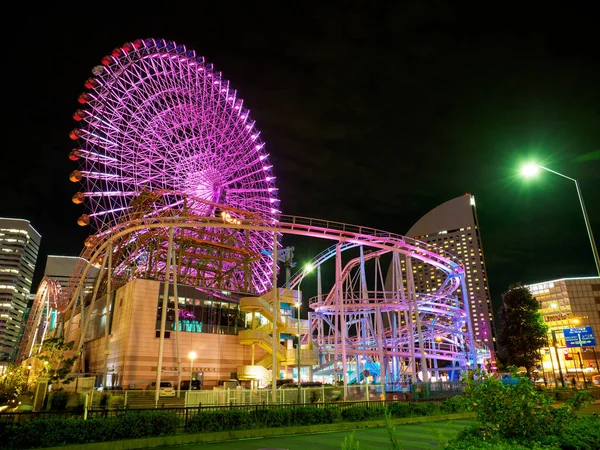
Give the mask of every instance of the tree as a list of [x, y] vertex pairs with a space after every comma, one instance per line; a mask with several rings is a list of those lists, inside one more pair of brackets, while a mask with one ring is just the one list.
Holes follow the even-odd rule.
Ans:
[[74, 340], [65, 344], [64, 337], [46, 338], [41, 346], [39, 353], [36, 356], [37, 359], [43, 361], [43, 365], [38, 376], [49, 378], [50, 383], [59, 381], [63, 384], [67, 384], [74, 380], [74, 377], [69, 377], [73, 365], [77, 357], [67, 358], [64, 355], [74, 347]]
[[548, 328], [539, 312], [540, 304], [532, 295], [528, 288], [519, 284], [511, 286], [502, 296], [503, 303], [499, 310], [500, 328], [498, 335], [498, 343], [500, 347], [500, 359], [505, 364], [525, 367], [529, 377], [536, 362], [540, 360], [539, 350], [548, 345]]
[[27, 376], [24, 368], [18, 365], [13, 364], [9, 364], [0, 378], [0, 405], [4, 404], [15, 399], [23, 392], [26, 387], [27, 381]]

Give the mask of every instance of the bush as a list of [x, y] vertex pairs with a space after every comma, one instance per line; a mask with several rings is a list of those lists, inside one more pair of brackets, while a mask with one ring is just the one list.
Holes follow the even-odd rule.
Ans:
[[463, 399], [459, 396], [454, 396], [443, 401], [440, 406], [441, 412], [445, 414], [452, 414], [456, 413], [465, 412], [466, 410]]
[[530, 380], [521, 377], [517, 385], [506, 386], [494, 377], [480, 382], [468, 382], [463, 399], [465, 406], [476, 411], [479, 424], [461, 431], [456, 439], [450, 442], [449, 449], [533, 449], [540, 448], [578, 450], [584, 450], [600, 448], [600, 426], [599, 419], [595, 417], [581, 419], [574, 413], [582, 406], [591, 402], [589, 393], [582, 391], [572, 391], [568, 400], [559, 408], [552, 406], [554, 399], [535, 390]]
[[69, 394], [61, 389], [55, 391], [50, 398], [51, 410], [65, 410], [69, 399]]
[[157, 411], [125, 412], [116, 417], [91, 419], [86, 421], [79, 419], [57, 418], [26, 420], [15, 423], [0, 422], [0, 448], [25, 448], [49, 447], [72, 444], [78, 444], [144, 437], [167, 435], [175, 434], [180, 419], [173, 413]]
[[562, 450], [594, 450], [600, 448], [600, 418], [593, 416], [587, 416], [578, 418], [570, 423], [556, 438]]
[[365, 420], [369, 417], [369, 413], [367, 408], [363, 406], [353, 406], [346, 409], [341, 410], [341, 418], [346, 421], [360, 421]]
[[332, 408], [328, 407], [323, 409], [324, 415], [324, 423], [333, 423], [337, 422], [341, 420], [341, 413], [339, 409], [337, 408]]
[[[193, 432], [210, 432], [223, 431], [235, 429], [245, 429], [252, 428], [256, 420], [264, 420], [264, 418], [243, 410], [218, 410], [216, 411], [203, 411], [191, 418], [188, 422], [187, 430]], [[254, 413], [263, 411], [253, 411]]]

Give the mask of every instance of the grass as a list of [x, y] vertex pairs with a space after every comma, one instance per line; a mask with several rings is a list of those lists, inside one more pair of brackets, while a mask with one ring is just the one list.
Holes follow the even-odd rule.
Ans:
[[[254, 450], [265, 448], [296, 450], [312, 449], [317, 450], [340, 450], [342, 442], [350, 435], [351, 431], [301, 435], [295, 435], [231, 441], [215, 443], [187, 444], [185, 450]], [[411, 450], [441, 448], [442, 444], [439, 439], [451, 439], [463, 428], [474, 423], [474, 419], [457, 420], [398, 425], [394, 426], [398, 440], [403, 450]], [[390, 442], [387, 427], [355, 430], [354, 441], [359, 441], [361, 450], [378, 449], [387, 449]], [[164, 449], [181, 449], [180, 445], [171, 447], [160, 447]]]

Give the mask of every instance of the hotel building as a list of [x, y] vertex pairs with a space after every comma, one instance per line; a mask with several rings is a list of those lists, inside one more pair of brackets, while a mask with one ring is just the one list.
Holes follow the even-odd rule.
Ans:
[[[493, 355], [497, 348], [495, 333], [495, 325], [481, 238], [481, 233], [477, 218], [474, 195], [466, 194], [441, 204], [427, 213], [412, 226], [405, 235], [438, 247], [457, 257], [465, 267], [465, 283], [474, 339], [478, 345], [483, 344], [490, 352], [489, 356], [492, 367], [495, 365]], [[413, 267], [413, 272], [416, 290], [425, 294], [435, 293], [444, 279], [433, 266], [418, 265]], [[455, 294], [462, 295], [460, 288]]]

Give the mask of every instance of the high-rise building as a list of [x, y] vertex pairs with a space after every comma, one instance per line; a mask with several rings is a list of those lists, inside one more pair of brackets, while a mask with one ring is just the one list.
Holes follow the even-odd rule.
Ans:
[[41, 235], [32, 227], [29, 221], [21, 219], [0, 218], [0, 361], [9, 362], [16, 358], [20, 340], [24, 326], [24, 314], [27, 308], [33, 277], [41, 239]]
[[[465, 282], [474, 338], [477, 343], [482, 343], [493, 353], [497, 351], [495, 327], [487, 274], [481, 239], [481, 234], [476, 213], [475, 198], [470, 194], [466, 194], [441, 204], [427, 213], [412, 226], [405, 235], [436, 246], [457, 257], [462, 263], [465, 269]], [[426, 294], [434, 293], [441, 285], [442, 279], [432, 266], [425, 265], [413, 267], [413, 272], [416, 290]], [[456, 295], [461, 295], [462, 291], [458, 290]]]
[[[88, 263], [85, 259], [80, 257], [69, 256], [47, 255], [46, 265], [44, 273], [44, 278], [51, 279], [60, 283], [62, 295], [68, 295], [73, 293], [79, 280], [78, 272]], [[93, 282], [98, 272], [98, 268], [92, 266], [87, 274], [83, 290], [84, 295], [89, 294], [93, 289]], [[60, 300], [62, 304], [67, 304], [70, 298], [64, 298]]]
[[571, 383], [574, 376], [579, 384], [583, 386], [583, 375], [588, 381], [592, 374], [598, 374], [598, 358], [600, 354], [600, 347], [597, 342], [600, 337], [600, 277], [566, 278], [538, 283], [527, 286], [533, 295], [539, 302], [541, 307], [540, 311], [549, 330], [549, 345], [542, 353], [542, 362], [545, 382], [551, 384]]

